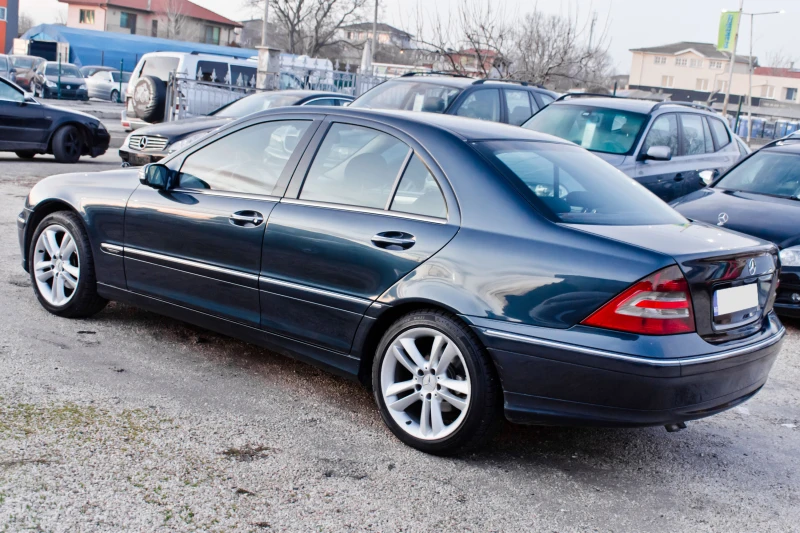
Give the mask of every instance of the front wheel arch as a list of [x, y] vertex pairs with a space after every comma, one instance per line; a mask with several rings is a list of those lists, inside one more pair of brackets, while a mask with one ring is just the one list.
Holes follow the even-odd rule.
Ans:
[[47, 216], [58, 211], [67, 211], [77, 215], [86, 230], [86, 225], [80, 213], [72, 206], [65, 201], [55, 200], [47, 200], [40, 203], [36, 206], [26, 222], [24, 237], [23, 260], [26, 272], [30, 270], [29, 259], [29, 250], [32, 236], [41, 221]]
[[68, 121], [58, 125], [57, 127], [53, 128], [52, 133], [48, 139], [47, 148], [47, 153], [53, 154], [53, 141], [57, 132], [67, 126], [72, 126], [76, 128], [82, 140], [82, 148], [81, 155], [83, 155], [88, 145], [88, 139], [90, 139], [90, 133], [87, 127], [79, 122]]

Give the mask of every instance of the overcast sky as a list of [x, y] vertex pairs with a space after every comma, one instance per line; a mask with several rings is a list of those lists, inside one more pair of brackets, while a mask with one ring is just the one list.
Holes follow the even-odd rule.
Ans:
[[[530, 0], [481, 0], [504, 6], [507, 13], [523, 13], [537, 5], [540, 10], [553, 13], [577, 12], [585, 21], [595, 11], [598, 19], [597, 28], [602, 29], [606, 24], [611, 41], [610, 51], [619, 73], [629, 73], [631, 55], [628, 49], [685, 41], [715, 42], [720, 13], [724, 9], [738, 9], [738, 0], [670, 0], [666, 2], [653, 0], [541, 0], [537, 3]], [[745, 12], [786, 11], [783, 15], [768, 15], [755, 18], [754, 55], [761, 57], [762, 63], [767, 54], [780, 50], [800, 63], [800, 47], [794, 37], [800, 24], [800, 0], [744, 0]], [[409, 14], [415, 13], [420, 0], [381, 0], [381, 20], [414, 33], [416, 24]], [[58, 12], [66, 13], [66, 5], [54, 0], [20, 0], [20, 11], [31, 15], [36, 23], [54, 22]], [[244, 0], [192, 0], [203, 6], [235, 20], [250, 19], [254, 14], [252, 9], [245, 6]], [[442, 14], [455, 7], [461, 0], [427, 0], [421, 3], [428, 9], [438, 9]], [[746, 55], [749, 45], [749, 18], [743, 18], [738, 52]]]

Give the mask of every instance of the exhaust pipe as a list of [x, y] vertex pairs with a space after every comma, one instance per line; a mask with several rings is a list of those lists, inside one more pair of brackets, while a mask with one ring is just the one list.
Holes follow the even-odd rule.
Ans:
[[676, 432], [681, 430], [686, 429], [687, 426], [685, 422], [678, 422], [676, 423], [668, 424], [664, 426], [668, 433], [669, 432]]

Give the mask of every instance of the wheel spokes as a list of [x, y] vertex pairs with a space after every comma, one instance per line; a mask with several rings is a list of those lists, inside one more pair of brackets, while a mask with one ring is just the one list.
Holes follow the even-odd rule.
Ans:
[[426, 396], [423, 399], [420, 421], [420, 431], [423, 436], [429, 436], [431, 432], [431, 399]]
[[394, 355], [398, 362], [403, 366], [410, 372], [415, 375], [417, 374], [417, 368], [412, 361], [407, 358], [397, 346], [393, 346], [392, 349]]
[[414, 339], [409, 338], [405, 338], [400, 340], [400, 342], [408, 356], [413, 360], [417, 367], [421, 369], [426, 366], [426, 360], [422, 355], [417, 347]]
[[467, 402], [443, 390], [440, 390], [439, 393], [440, 396], [451, 405], [461, 411], [465, 410], [467, 406]]
[[446, 378], [442, 378], [437, 382], [441, 385], [454, 392], [455, 392], [467, 395], [470, 393], [470, 386], [469, 382], [465, 381], [458, 380]]
[[61, 243], [59, 251], [61, 257], [66, 261], [69, 257], [76, 249], [75, 243], [70, 234], [66, 233], [64, 236]]
[[413, 393], [399, 400], [398, 400], [393, 403], [388, 405], [389, 408], [398, 411], [403, 411], [413, 404], [421, 399], [419, 395], [415, 393]]
[[448, 343], [443, 352], [436, 368], [437, 374], [440, 375], [444, 375], [447, 369], [453, 360], [457, 356], [457, 352], [455, 348], [452, 343]]
[[416, 383], [413, 379], [408, 381], [396, 383], [388, 387], [385, 392], [385, 396], [395, 396], [405, 391], [414, 389]]
[[430, 407], [431, 409], [431, 417], [432, 429], [433, 435], [437, 435], [445, 429], [445, 425], [442, 418], [441, 403], [441, 399], [435, 398], [431, 403]]

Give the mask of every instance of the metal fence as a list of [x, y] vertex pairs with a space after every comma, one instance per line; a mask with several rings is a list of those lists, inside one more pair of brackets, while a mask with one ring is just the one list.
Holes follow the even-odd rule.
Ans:
[[267, 80], [267, 89], [255, 88], [255, 75], [246, 82], [241, 76], [230, 84], [200, 81], [180, 75], [171, 75], [167, 84], [165, 121], [170, 121], [205, 115], [229, 103], [254, 93], [270, 90], [300, 89], [326, 91], [350, 95], [356, 97], [389, 78], [362, 74], [356, 70], [349, 72], [349, 66], [344, 70], [312, 69], [294, 66], [282, 66], [279, 74], [271, 75]]

